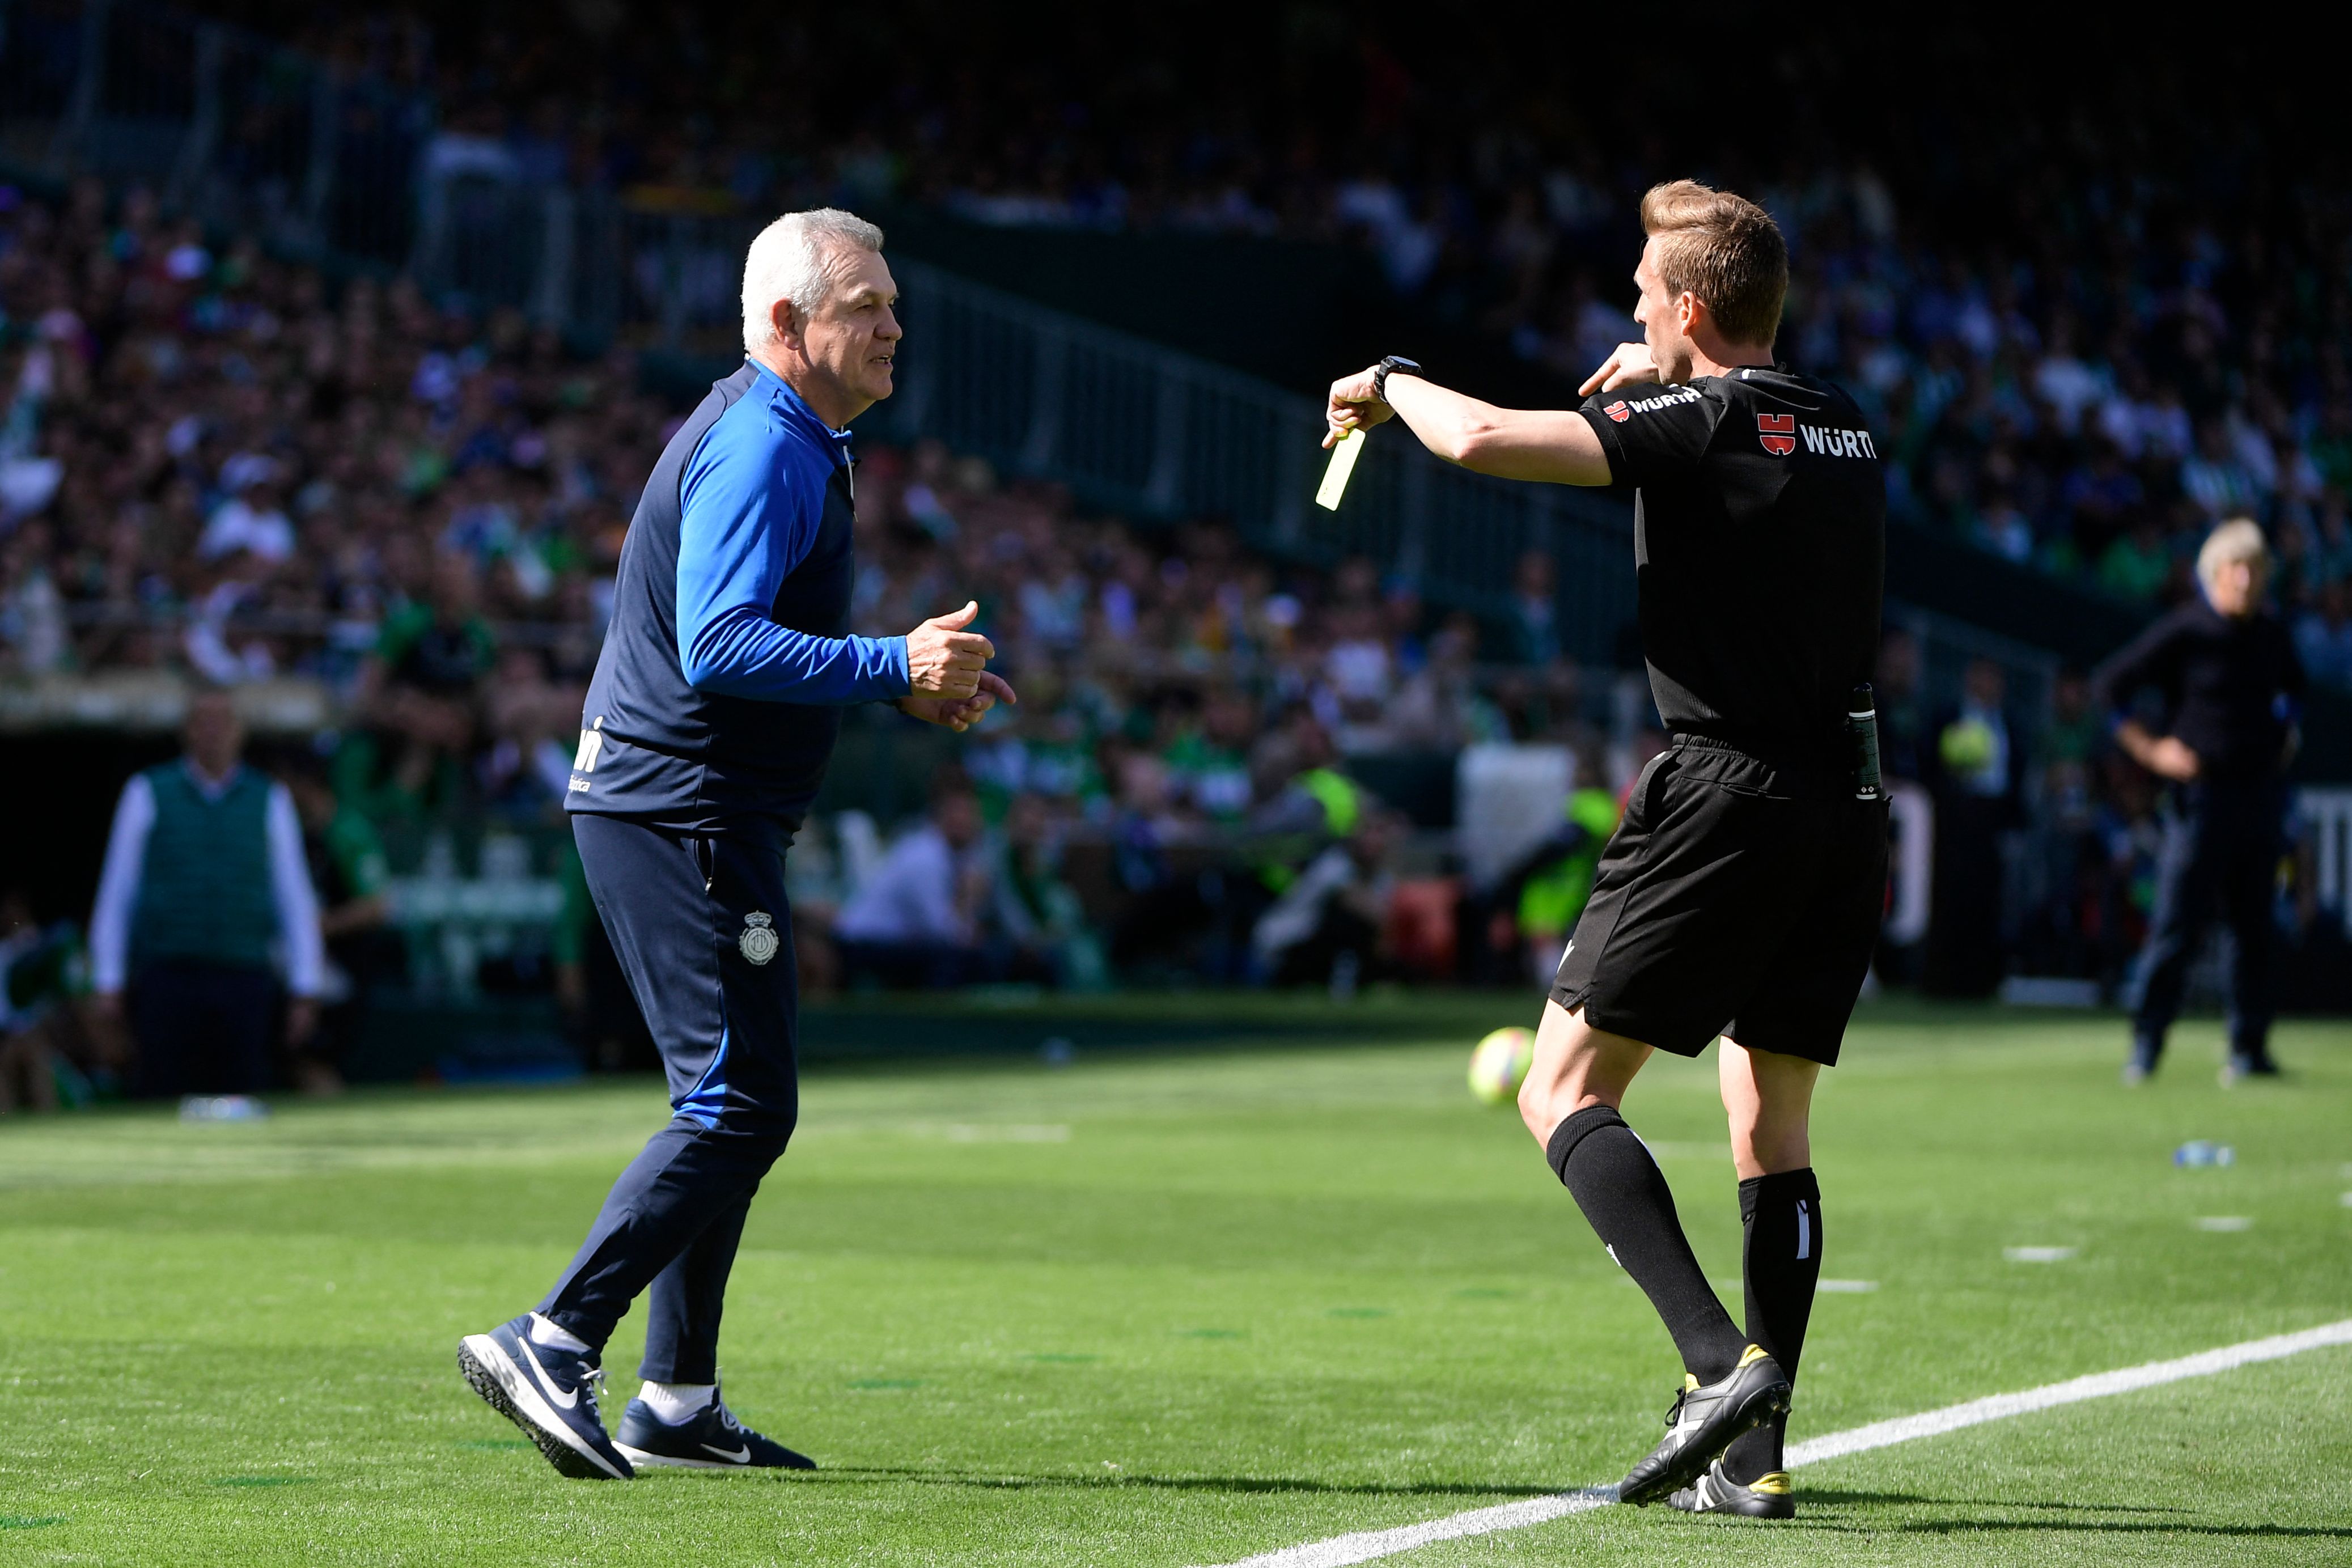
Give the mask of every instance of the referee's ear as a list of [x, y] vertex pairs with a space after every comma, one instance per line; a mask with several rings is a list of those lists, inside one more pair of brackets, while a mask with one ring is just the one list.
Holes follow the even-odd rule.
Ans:
[[1677, 296], [1675, 303], [1677, 331], [1685, 338], [1695, 342], [1703, 325], [1712, 325], [1711, 313], [1705, 302], [1694, 291], [1685, 290]]

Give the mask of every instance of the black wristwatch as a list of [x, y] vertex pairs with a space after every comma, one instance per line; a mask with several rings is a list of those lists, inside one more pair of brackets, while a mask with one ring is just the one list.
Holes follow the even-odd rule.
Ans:
[[1395, 356], [1385, 356], [1373, 371], [1372, 384], [1375, 399], [1386, 404], [1385, 390], [1387, 380], [1391, 372], [1401, 372], [1409, 375], [1419, 376], [1423, 374], [1423, 367], [1417, 362]]

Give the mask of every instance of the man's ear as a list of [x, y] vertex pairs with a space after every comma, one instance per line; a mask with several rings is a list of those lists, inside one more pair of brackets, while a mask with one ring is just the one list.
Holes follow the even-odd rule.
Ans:
[[1685, 290], [1677, 296], [1675, 302], [1676, 324], [1681, 335], [1695, 342], [1701, 326], [1707, 317], [1707, 308], [1694, 291]]
[[797, 313], [789, 299], [780, 299], [772, 305], [771, 313], [772, 322], [778, 341], [788, 345], [797, 345], [801, 334]]

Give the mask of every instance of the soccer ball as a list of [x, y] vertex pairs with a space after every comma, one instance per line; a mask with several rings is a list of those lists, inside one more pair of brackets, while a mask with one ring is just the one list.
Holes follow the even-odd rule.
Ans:
[[1518, 1026], [1496, 1029], [1481, 1039], [1474, 1049], [1467, 1074], [1468, 1088], [1478, 1100], [1489, 1105], [1506, 1104], [1514, 1099], [1531, 1065], [1534, 1037], [1529, 1029]]

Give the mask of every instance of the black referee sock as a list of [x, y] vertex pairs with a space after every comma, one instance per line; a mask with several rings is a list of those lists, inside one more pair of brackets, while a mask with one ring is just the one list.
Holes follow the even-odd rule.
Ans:
[[1729, 1374], [1748, 1343], [1708, 1285], [1683, 1231], [1670, 1188], [1651, 1154], [1614, 1109], [1597, 1105], [1577, 1111], [1560, 1123], [1547, 1144], [1548, 1160], [1613, 1258], [1644, 1290], [1666, 1325], [1687, 1370], [1706, 1384]]
[[[1743, 1255], [1748, 1337], [1770, 1353], [1791, 1381], [1795, 1379], [1821, 1269], [1822, 1237], [1819, 1186], [1811, 1167], [1742, 1180], [1739, 1195], [1745, 1237]], [[1786, 1416], [1779, 1415], [1735, 1440], [1722, 1459], [1727, 1478], [1742, 1486], [1782, 1468]]]

